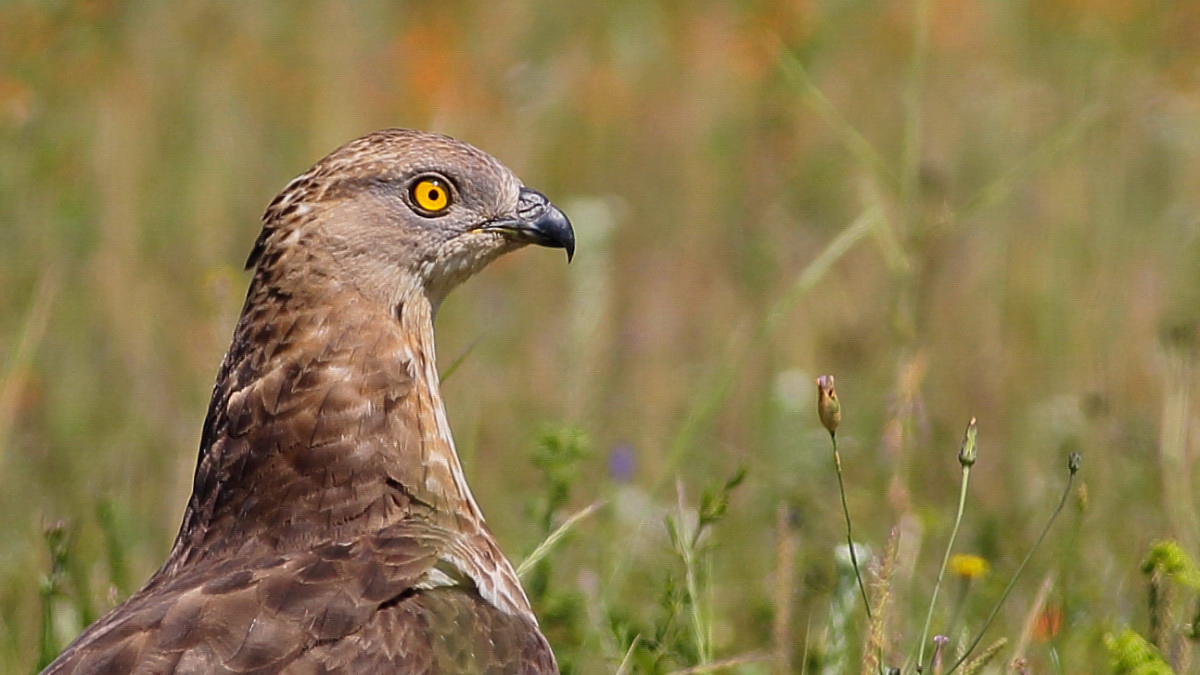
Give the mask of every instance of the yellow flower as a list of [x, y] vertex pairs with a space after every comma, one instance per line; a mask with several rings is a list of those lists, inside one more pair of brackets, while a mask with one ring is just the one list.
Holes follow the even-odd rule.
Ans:
[[983, 577], [989, 571], [989, 563], [982, 557], [977, 555], [965, 554], [956, 554], [951, 557], [949, 564], [951, 569], [954, 574], [968, 581]]

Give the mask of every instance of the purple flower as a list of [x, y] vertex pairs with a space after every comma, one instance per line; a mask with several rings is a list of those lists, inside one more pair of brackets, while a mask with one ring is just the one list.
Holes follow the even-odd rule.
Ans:
[[624, 483], [632, 480], [636, 469], [636, 455], [633, 446], [628, 443], [619, 443], [609, 451], [607, 465], [609, 477], [614, 481]]

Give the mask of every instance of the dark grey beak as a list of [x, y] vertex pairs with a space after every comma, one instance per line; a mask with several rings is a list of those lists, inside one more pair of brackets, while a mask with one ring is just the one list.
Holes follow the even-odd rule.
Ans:
[[565, 213], [553, 204], [541, 193], [535, 190], [523, 187], [520, 191], [516, 218], [497, 220], [485, 225], [483, 229], [499, 229], [511, 233], [515, 238], [542, 246], [566, 249], [568, 261], [572, 260], [575, 243], [573, 228]]

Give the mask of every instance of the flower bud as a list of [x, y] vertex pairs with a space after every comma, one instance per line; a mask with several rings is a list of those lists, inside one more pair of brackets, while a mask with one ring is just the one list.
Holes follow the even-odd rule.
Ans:
[[818, 392], [818, 412], [821, 423], [831, 434], [835, 433], [841, 419], [840, 404], [836, 393], [834, 377], [830, 375], [822, 375], [816, 381]]
[[976, 419], [972, 417], [966, 429], [958, 457], [960, 464], [965, 467], [970, 467], [975, 463], [977, 456], [977, 444], [976, 440], [977, 434]]

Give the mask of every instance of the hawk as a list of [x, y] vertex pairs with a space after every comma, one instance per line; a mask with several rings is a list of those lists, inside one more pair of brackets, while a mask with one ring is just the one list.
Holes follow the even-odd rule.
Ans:
[[490, 155], [446, 136], [390, 128], [345, 144], [293, 181], [270, 203], [247, 266], [255, 271], [239, 321], [216, 380], [203, 429], [193, 489], [177, 538], [165, 563], [139, 591], [88, 628], [47, 668], [46, 673], [557, 673], [556, 661], [509, 561], [499, 549], [463, 476], [439, 390], [432, 320], [447, 293], [500, 255], [530, 244], [574, 250], [574, 232], [564, 213]]

